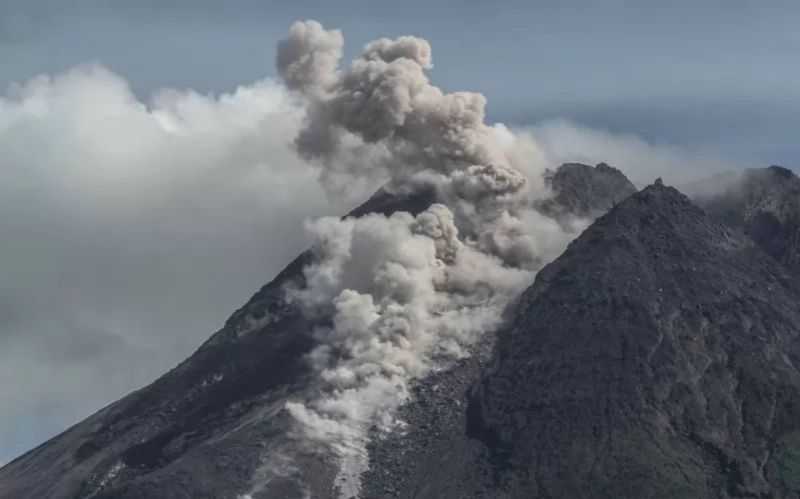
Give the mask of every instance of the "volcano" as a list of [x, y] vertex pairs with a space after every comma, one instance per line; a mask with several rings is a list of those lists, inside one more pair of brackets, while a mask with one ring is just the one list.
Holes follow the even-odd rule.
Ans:
[[[58, 498], [233, 497], [246, 494], [259, 479], [260, 469], [275, 465], [269, 461], [270, 450], [290, 432], [291, 420], [284, 409], [288, 399], [307, 388], [313, 375], [305, 358], [317, 343], [312, 333], [315, 322], [286, 299], [286, 287], [304, 287], [304, 268], [314, 260], [310, 251], [299, 256], [228, 319], [222, 329], [214, 334], [187, 360], [149, 386], [126, 396], [37, 448], [15, 460], [0, 470], [0, 494], [4, 497]], [[602, 164], [595, 167], [573, 164], [558, 169], [549, 181], [554, 194], [546, 209], [565, 217], [581, 206], [575, 216], [605, 212], [614, 202], [636, 191], [620, 171]], [[290, 470], [284, 477], [272, 479], [252, 497], [301, 497], [310, 490], [314, 497], [335, 497], [335, 464], [324, 455], [307, 454], [300, 457], [302, 470]], [[437, 200], [435, 191], [422, 189], [410, 194], [397, 194], [382, 190], [347, 216], [356, 218], [369, 214], [387, 215], [400, 211], [420, 213]], [[493, 341], [491, 331], [476, 352]]]
[[800, 287], [796, 282], [800, 244], [799, 180], [791, 171], [777, 166], [718, 179], [689, 198], [659, 180], [640, 191], [615, 167], [567, 163], [556, 169], [530, 132], [486, 122], [486, 98], [477, 92], [447, 92], [431, 83], [432, 54], [429, 42], [414, 36], [375, 39], [347, 66], [339, 65], [345, 45], [341, 32], [311, 20], [295, 22], [277, 46], [276, 68], [281, 86], [303, 115], [292, 141], [293, 150], [315, 170], [327, 195], [347, 194], [351, 186], [385, 186], [347, 216], [323, 217], [305, 224], [312, 246], [263, 287], [190, 357], [155, 382], [123, 398], [0, 469], [0, 497], [27, 499], [169, 499], [566, 498], [796, 498], [800, 493], [800, 345]]

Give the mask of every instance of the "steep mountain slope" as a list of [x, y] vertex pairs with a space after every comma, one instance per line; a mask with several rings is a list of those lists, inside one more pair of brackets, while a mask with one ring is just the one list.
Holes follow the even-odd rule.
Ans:
[[[375, 446], [376, 469], [371, 475], [373, 497], [455, 498], [476, 497], [513, 498], [670, 498], [796, 497], [800, 489], [800, 361], [800, 288], [785, 269], [740, 232], [717, 223], [675, 189], [655, 184], [627, 199], [589, 228], [556, 261], [544, 268], [516, 306], [510, 327], [501, 332], [494, 352], [481, 365], [422, 387], [421, 391], [439, 391], [453, 396], [446, 408], [409, 407], [410, 416], [419, 418], [436, 411], [456, 416], [448, 423], [461, 426], [449, 431], [434, 425], [424, 446], [402, 447], [395, 441]], [[391, 490], [391, 478], [380, 477], [384, 460], [403, 485]], [[481, 378], [464, 394], [469, 382], [459, 381], [465, 372]]]
[[702, 206], [716, 217], [728, 224], [741, 228], [768, 253], [795, 271], [800, 270], [800, 178], [790, 170], [779, 166], [772, 166], [767, 168], [747, 170], [740, 174], [723, 178], [716, 178], [695, 187], [692, 197]]
[[741, 235], [713, 222], [675, 189], [655, 185], [634, 196], [590, 228], [558, 261], [544, 270], [520, 302], [515, 323], [498, 345], [496, 364], [482, 383], [478, 400], [484, 432], [496, 437], [495, 453], [508, 466], [520, 471], [510, 482], [511, 496], [578, 497], [736, 497], [797, 494], [794, 447], [800, 425], [800, 373], [795, 366], [799, 359], [800, 289], [784, 270]]
[[[284, 288], [287, 284], [303, 287], [303, 269], [312, 259], [311, 252], [305, 252], [239, 309], [195, 354], [153, 384], [126, 397], [0, 469], [0, 497], [31, 498], [161, 498], [165, 497], [230, 498], [249, 492], [257, 499], [303, 497], [309, 490], [314, 497], [330, 497], [336, 469], [321, 455], [305, 454], [301, 472], [291, 469], [254, 493], [250, 484], [257, 483], [264, 468], [276, 466], [270, 459], [272, 449], [285, 442], [291, 420], [283, 409], [287, 400], [307, 389], [311, 373], [304, 356], [314, 347], [314, 324], [285, 299]], [[357, 217], [368, 213], [421, 212], [437, 197], [429, 190], [405, 196], [381, 191], [349, 215]], [[554, 192], [570, 192], [579, 196], [584, 192], [601, 191], [607, 175], [621, 175], [617, 170], [582, 166], [575, 175], [554, 176], [552, 185]], [[591, 212], [601, 212], [608, 206], [606, 197], [593, 197], [581, 205]], [[571, 213], [574, 203], [562, 206], [557, 202], [550, 205], [562, 215], [585, 216], [586, 212]], [[626, 187], [612, 196], [620, 200], [629, 193], [624, 181], [619, 183]], [[491, 344], [491, 334], [480, 348]]]

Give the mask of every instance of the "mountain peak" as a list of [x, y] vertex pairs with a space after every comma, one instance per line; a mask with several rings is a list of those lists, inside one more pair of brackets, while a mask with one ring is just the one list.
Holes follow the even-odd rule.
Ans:
[[582, 163], [564, 163], [554, 171], [548, 171], [545, 176], [546, 183], [554, 193], [553, 197], [542, 204], [540, 208], [543, 212], [557, 218], [565, 215], [586, 218], [594, 218], [605, 212], [619, 202], [636, 191], [635, 187], [621, 171], [605, 163], [600, 163], [593, 167]]
[[797, 368], [800, 313], [796, 306], [800, 289], [779, 264], [759, 249], [744, 234], [716, 222], [674, 188], [656, 182], [622, 202], [586, 230], [558, 259], [546, 267], [520, 300], [511, 326], [500, 335], [494, 362], [473, 399], [473, 433], [490, 447], [499, 479], [529, 492], [528, 496], [557, 498], [720, 497], [759, 496], [779, 497], [800, 488], [783, 470], [792, 465], [788, 453], [800, 429], [800, 372]]
[[767, 170], [776, 175], [783, 178], [789, 178], [796, 177], [795, 173], [791, 170], [785, 167], [777, 165], [772, 165], [767, 168]]
[[[660, 227], [656, 222], [665, 223], [669, 230], [726, 231], [728, 230], [707, 219], [703, 211], [681, 192], [658, 179], [653, 183], [619, 203], [587, 230], [590, 234], [605, 237], [616, 235], [632, 237]], [[577, 240], [572, 244], [578, 244]]]

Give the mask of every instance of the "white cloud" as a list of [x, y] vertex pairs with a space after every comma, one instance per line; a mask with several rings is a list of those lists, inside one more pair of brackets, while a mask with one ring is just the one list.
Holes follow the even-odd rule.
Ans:
[[42, 76], [10, 88], [0, 101], [0, 235], [0, 379], [19, 381], [0, 384], [4, 409], [0, 415], [1, 458], [9, 458], [127, 392], [141, 386], [181, 360], [223, 323], [224, 319], [307, 244], [301, 225], [305, 217], [342, 211], [343, 206], [331, 206], [315, 179], [317, 174], [294, 154], [290, 143], [299, 130], [302, 113], [280, 85], [265, 79], [220, 96], [204, 96], [191, 91], [163, 90], [146, 103], [138, 100], [121, 77], [99, 66], [83, 66], [55, 76]]
[[652, 183], [658, 177], [662, 177], [665, 182], [676, 185], [707, 177], [722, 171], [727, 171], [745, 166], [730, 160], [721, 158], [718, 154], [700, 149], [694, 150], [674, 145], [651, 143], [634, 134], [616, 134], [601, 130], [593, 129], [566, 121], [550, 121], [517, 131], [532, 137], [549, 164], [561, 164], [565, 162], [580, 162], [590, 164], [605, 162], [620, 169], [639, 187]]

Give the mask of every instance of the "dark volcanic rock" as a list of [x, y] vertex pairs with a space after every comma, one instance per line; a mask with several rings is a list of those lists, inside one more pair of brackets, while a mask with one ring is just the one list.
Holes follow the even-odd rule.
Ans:
[[545, 181], [552, 190], [555, 196], [541, 204], [542, 211], [549, 215], [556, 217], [565, 215], [586, 218], [595, 218], [609, 210], [616, 204], [636, 192], [636, 188], [622, 172], [604, 163], [600, 163], [594, 167], [578, 163], [564, 163], [555, 172], [549, 171], [545, 176]]
[[636, 194], [597, 221], [554, 262], [543, 270], [522, 298], [512, 326], [500, 336], [494, 363], [476, 390], [472, 412], [479, 415], [473, 435], [483, 440], [492, 452], [501, 487], [509, 497], [576, 498], [662, 498], [797, 497], [800, 447], [800, 343], [800, 288], [784, 269], [743, 235], [713, 221], [676, 190], [656, 184]]
[[491, 481], [492, 472], [489, 450], [478, 440], [465, 438], [468, 416], [468, 393], [472, 385], [477, 382], [491, 355], [495, 338], [493, 334], [486, 334], [473, 350], [472, 355], [446, 370], [432, 375], [418, 382], [414, 388], [413, 401], [402, 408], [399, 417], [408, 424], [405, 430], [374, 439], [370, 447], [370, 468], [363, 476], [363, 498], [401, 498], [434, 497], [453, 498], [482, 497], [501, 497], [494, 494]]

